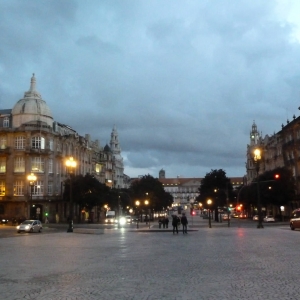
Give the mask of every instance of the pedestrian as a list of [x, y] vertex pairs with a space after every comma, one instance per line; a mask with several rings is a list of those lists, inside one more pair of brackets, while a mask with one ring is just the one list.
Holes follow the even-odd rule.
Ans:
[[158, 219], [159, 227], [160, 229], [162, 224], [162, 219], [160, 218]]
[[178, 218], [175, 214], [173, 217], [172, 223], [173, 229], [173, 234], [175, 234], [175, 230], [178, 235]]
[[164, 216], [162, 219], [163, 228], [165, 228], [166, 224]]
[[182, 226], [183, 234], [187, 234], [187, 227], [188, 221], [186, 216], [185, 213], [183, 213], [181, 218], [181, 222]]
[[169, 220], [167, 215], [165, 218], [165, 223], [167, 229], [168, 227]]

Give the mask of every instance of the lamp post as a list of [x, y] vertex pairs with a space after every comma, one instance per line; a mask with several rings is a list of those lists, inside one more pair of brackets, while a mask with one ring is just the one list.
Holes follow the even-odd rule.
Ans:
[[258, 216], [258, 223], [257, 228], [264, 228], [262, 222], [262, 210], [260, 198], [260, 194], [259, 175], [259, 171], [260, 163], [262, 158], [262, 154], [260, 149], [259, 148], [255, 148], [253, 153], [254, 153], [253, 159], [256, 167], [257, 179], [257, 198]]
[[[137, 200], [135, 203], [137, 210], [138, 211], [138, 208], [140, 204], [140, 201]], [[138, 213], [137, 224], [137, 228], [139, 228], [139, 213]]]
[[210, 208], [211, 203], [212, 205], [212, 201], [210, 198], [209, 200], [208, 198], [207, 203], [209, 207], [209, 228], [211, 228], [211, 219]]
[[70, 177], [70, 198], [69, 215], [69, 226], [67, 232], [73, 232], [73, 207], [72, 190], [72, 176], [77, 165], [77, 162], [72, 158], [74, 157], [69, 157], [71, 158], [67, 159], [65, 164], [67, 168], [67, 172], [69, 173]]
[[[148, 200], [144, 200], [146, 201], [144, 202], [147, 208], [148, 204], [149, 206], [149, 201]], [[150, 213], [149, 215], [149, 229], [150, 227]], [[148, 217], [146, 217], [146, 224], [147, 226], [148, 218]], [[147, 193], [146, 193], [147, 195], [149, 194]], [[148, 207], [147, 210], [148, 212]]]
[[29, 212], [28, 216], [29, 214], [29, 220], [31, 217], [31, 213], [32, 197], [35, 183], [37, 179], [37, 177], [33, 174], [35, 173], [31, 173], [31, 174], [27, 176], [27, 180], [29, 181], [30, 189], [30, 199]]

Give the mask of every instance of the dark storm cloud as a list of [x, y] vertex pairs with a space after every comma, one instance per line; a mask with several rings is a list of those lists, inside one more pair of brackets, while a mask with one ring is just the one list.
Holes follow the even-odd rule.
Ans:
[[264, 134], [272, 134], [281, 129], [281, 124], [298, 112], [300, 90], [299, 83], [300, 59], [299, 42], [292, 38], [296, 25], [282, 20], [276, 12], [277, 1], [246, 0], [240, 1], [127, 1], [7, 1], [0, 2], [0, 75], [0, 99], [2, 108], [11, 108], [29, 87], [31, 73], [36, 73], [37, 87], [50, 108], [55, 120], [68, 124], [81, 134], [89, 133], [93, 139], [99, 139], [102, 146], [108, 143], [113, 125], [117, 126], [125, 163], [125, 173], [134, 176], [150, 173], [157, 176], [159, 169], [164, 168], [169, 176], [202, 177], [213, 168], [224, 168], [229, 176], [242, 176], [245, 172], [246, 148], [253, 119]]

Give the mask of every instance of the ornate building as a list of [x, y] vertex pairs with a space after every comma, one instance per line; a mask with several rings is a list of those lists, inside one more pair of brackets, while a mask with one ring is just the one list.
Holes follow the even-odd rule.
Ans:
[[[108, 183], [109, 179], [113, 179], [112, 174], [117, 174], [118, 178], [122, 178], [123, 164], [121, 168], [119, 162], [121, 157], [116, 136], [113, 141], [114, 152], [107, 151], [101, 147], [98, 140], [92, 141], [88, 134], [84, 137], [79, 135], [75, 130], [68, 126], [53, 120], [51, 110], [36, 89], [36, 79], [33, 74], [29, 91], [25, 92], [24, 97], [17, 102], [12, 109], [0, 109], [0, 217], [5, 216], [11, 218], [23, 217], [44, 220], [45, 213], [48, 213], [49, 220], [53, 222], [64, 221], [68, 218], [68, 203], [64, 202], [62, 198], [64, 183], [68, 176], [64, 161], [71, 156], [78, 162], [75, 171], [75, 175], [88, 173], [93, 175], [102, 183]], [[32, 173], [36, 175], [36, 179], [33, 185], [29, 187], [28, 175]], [[122, 188], [121, 179], [115, 183]], [[115, 127], [111, 136], [115, 136]], [[116, 164], [116, 170], [113, 169]]]

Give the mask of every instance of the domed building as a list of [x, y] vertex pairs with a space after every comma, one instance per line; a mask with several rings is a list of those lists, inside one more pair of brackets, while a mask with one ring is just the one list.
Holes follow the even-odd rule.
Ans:
[[[74, 171], [75, 175], [90, 173], [103, 183], [113, 178], [106, 171], [107, 166], [113, 174], [111, 162], [113, 154], [102, 149], [98, 140], [92, 141], [89, 135], [81, 136], [71, 127], [53, 120], [52, 112], [36, 88], [36, 79], [34, 73], [31, 79], [29, 91], [24, 93], [24, 97], [17, 102], [12, 109], [0, 109], [0, 217], [40, 219], [45, 222], [45, 215], [52, 222], [62, 222], [67, 220], [69, 213], [68, 202], [64, 202], [62, 198], [64, 183], [69, 176], [65, 163], [70, 156], [78, 163]], [[30, 179], [31, 173], [34, 177]]]

